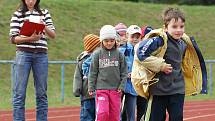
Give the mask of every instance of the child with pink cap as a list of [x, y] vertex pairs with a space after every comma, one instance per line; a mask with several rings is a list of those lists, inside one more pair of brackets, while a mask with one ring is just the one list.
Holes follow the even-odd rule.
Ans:
[[127, 43], [126, 35], [127, 27], [124, 23], [117, 23], [119, 24], [115, 25], [115, 28], [117, 32], [117, 34], [119, 38], [118, 37], [119, 42], [118, 40], [119, 43], [119, 46], [121, 46]]
[[[128, 67], [128, 76], [127, 80], [125, 84], [124, 99], [126, 101], [122, 102], [124, 103], [124, 105], [122, 113], [122, 121], [124, 120], [131, 121], [135, 121], [135, 112], [136, 104], [137, 94], [133, 87], [132, 83], [131, 82], [131, 74], [134, 57], [134, 47], [141, 39], [141, 28], [139, 26], [135, 25], [130, 25], [127, 30], [126, 33], [126, 38], [128, 42], [127, 41], [126, 46], [120, 46], [119, 48], [120, 52], [124, 54]], [[125, 112], [124, 110], [125, 108]], [[126, 117], [125, 115], [126, 113]]]

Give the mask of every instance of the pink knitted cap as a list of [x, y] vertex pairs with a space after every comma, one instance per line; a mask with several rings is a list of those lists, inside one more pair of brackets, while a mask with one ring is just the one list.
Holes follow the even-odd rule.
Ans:
[[126, 33], [127, 27], [126, 25], [122, 23], [117, 23], [119, 24], [115, 25], [115, 28], [117, 32], [120, 32], [125, 31]]

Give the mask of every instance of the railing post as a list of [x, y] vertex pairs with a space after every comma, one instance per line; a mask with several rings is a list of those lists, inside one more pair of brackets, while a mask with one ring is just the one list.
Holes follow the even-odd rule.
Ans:
[[11, 64], [11, 81], [13, 81], [13, 64]]
[[64, 102], [64, 64], [62, 64], [61, 67], [61, 102]]
[[12, 62], [11, 65], [11, 97], [13, 100], [13, 89], [14, 75], [14, 66]]
[[213, 88], [212, 90], [213, 86], [213, 84], [212, 77], [213, 79], [212, 74], [213, 71], [212, 64], [211, 62], [209, 65], [209, 84], [210, 96], [212, 96], [213, 92]]

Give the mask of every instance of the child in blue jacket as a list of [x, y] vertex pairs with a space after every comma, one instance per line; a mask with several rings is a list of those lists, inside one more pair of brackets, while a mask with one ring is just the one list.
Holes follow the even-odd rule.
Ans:
[[125, 56], [128, 67], [128, 76], [127, 80], [125, 84], [125, 89], [124, 94], [125, 96], [123, 110], [125, 109], [125, 111], [122, 111], [122, 121], [125, 120], [124, 113], [126, 113], [126, 120], [129, 121], [135, 121], [135, 111], [136, 105], [137, 93], [135, 91], [131, 82], [131, 74], [133, 62], [134, 56], [134, 47], [141, 39], [141, 28], [139, 26], [135, 25], [130, 25], [132, 26], [129, 26], [126, 33], [126, 37], [128, 42], [122, 46], [119, 47], [120, 52], [124, 54]]

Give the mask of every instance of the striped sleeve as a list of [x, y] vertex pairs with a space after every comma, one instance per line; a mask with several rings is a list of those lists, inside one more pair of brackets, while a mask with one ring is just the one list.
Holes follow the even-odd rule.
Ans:
[[46, 8], [44, 11], [45, 21], [45, 23], [48, 28], [52, 30], [56, 30], [55, 29], [53, 22], [51, 18], [51, 16], [48, 10]]
[[22, 14], [20, 12], [16, 11], [13, 15], [11, 19], [10, 27], [10, 31], [9, 34], [10, 38], [15, 37], [19, 35], [20, 29], [21, 28], [20, 25], [21, 21], [19, 20], [19, 16]]

